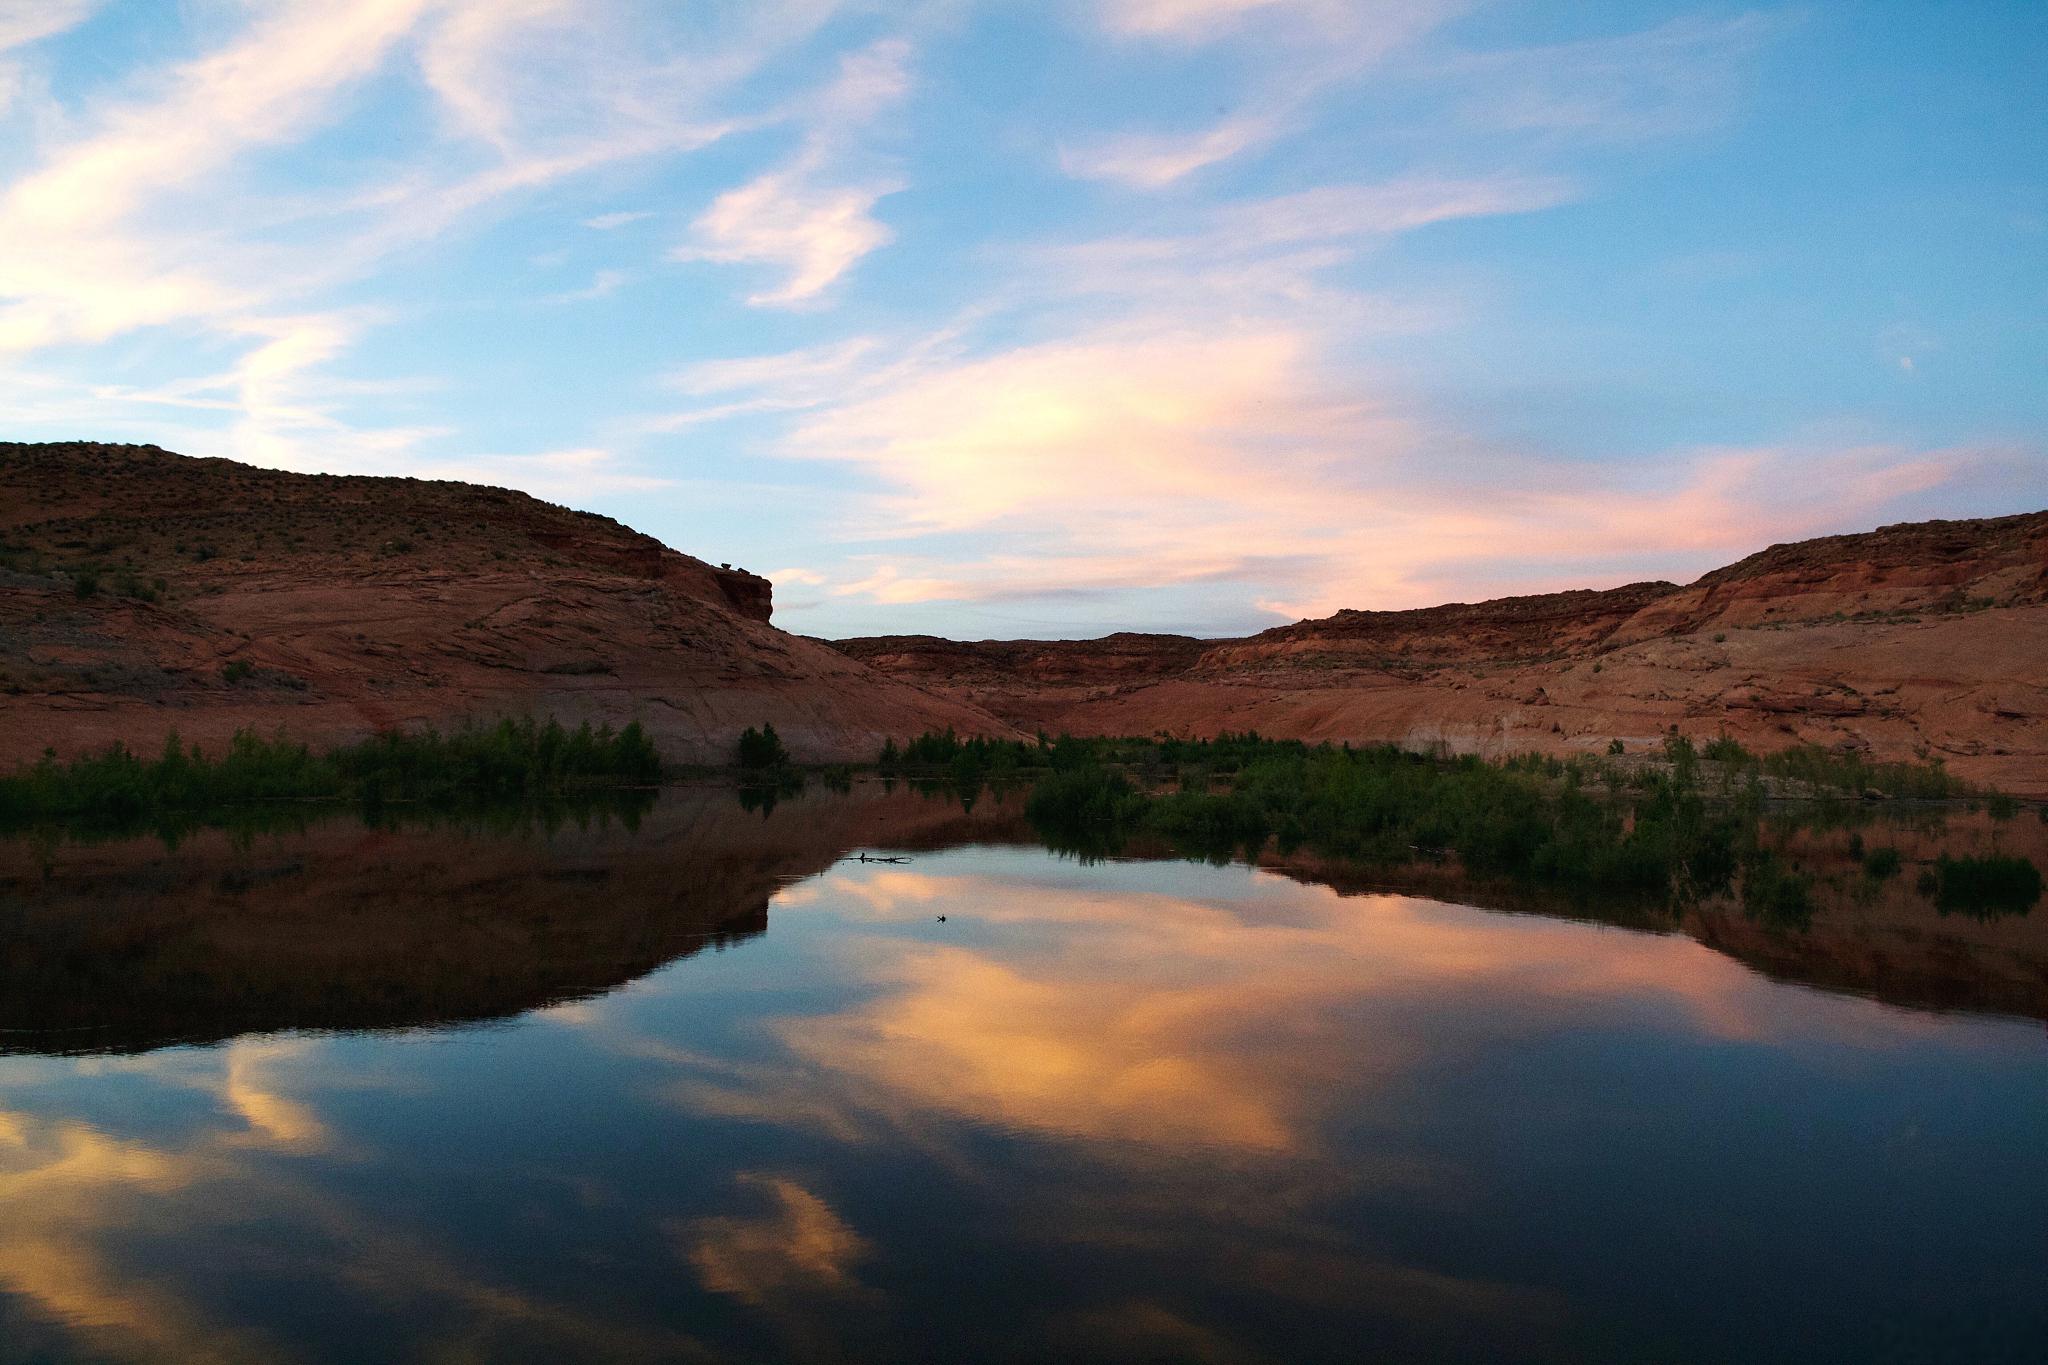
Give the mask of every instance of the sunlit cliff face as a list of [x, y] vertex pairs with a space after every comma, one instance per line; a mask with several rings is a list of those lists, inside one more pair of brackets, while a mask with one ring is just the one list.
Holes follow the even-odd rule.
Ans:
[[[724, 1347], [677, 1331], [651, 1306], [698, 1301], [753, 1322], [799, 1355], [853, 1323], [885, 1328], [900, 1307], [890, 1286], [932, 1238], [969, 1231], [984, 1255], [1171, 1258], [1182, 1286], [1252, 1289], [1320, 1311], [1368, 1311], [1408, 1322], [1555, 1323], [1562, 1309], [1550, 1290], [1415, 1263], [1358, 1221], [1360, 1207], [1454, 1219], [1489, 1215], [1485, 1148], [1444, 1136], [1443, 1079], [1504, 1068], [1480, 1121], [1547, 1120], [1558, 1099], [1515, 1074], [1576, 1056], [1577, 1035], [1612, 1035], [1855, 1071], [1937, 1041], [1950, 1060], [1997, 1056], [1999, 1038], [1944, 1034], [1942, 1020], [1778, 986], [1692, 941], [1377, 894], [1349, 897], [1242, 868], [1061, 864], [1036, 851], [967, 849], [900, 866], [843, 865], [778, 893], [766, 936], [679, 963], [610, 995], [546, 1010], [517, 1025], [454, 1032], [254, 1038], [117, 1059], [0, 1058], [0, 1323], [22, 1341], [66, 1342], [122, 1359], [277, 1360], [297, 1355], [289, 1323], [249, 1309], [248, 1286], [345, 1306], [352, 1319], [449, 1353], [535, 1340], [615, 1358], [720, 1358]], [[1093, 1307], [1062, 1305], [1028, 1329], [1044, 1338], [1225, 1355], [1243, 1344], [1184, 1302], [1108, 1284]], [[1590, 1092], [1572, 1102], [1588, 1116], [1627, 1101]]]

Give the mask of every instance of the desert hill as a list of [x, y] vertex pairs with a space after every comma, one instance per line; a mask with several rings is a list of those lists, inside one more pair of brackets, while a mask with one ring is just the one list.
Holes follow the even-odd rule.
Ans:
[[1403, 611], [1345, 611], [1229, 641], [1126, 634], [1088, 641], [948, 641], [910, 635], [836, 641], [845, 653], [896, 676], [929, 685], [1023, 728], [1086, 734], [1209, 733], [1253, 729], [1269, 736], [1429, 745], [1487, 754], [1601, 750], [1614, 738], [1640, 749], [1675, 728], [1696, 738], [1727, 734], [1761, 750], [1804, 742], [1853, 747], [1883, 758], [1940, 757], [1964, 777], [2048, 796], [2048, 512], [1984, 520], [1921, 522], [1773, 547], [1685, 585], [1655, 582]]
[[764, 578], [694, 559], [612, 521], [505, 490], [451, 482], [296, 474], [173, 454], [151, 446], [0, 443], [0, 765], [25, 761], [50, 746], [67, 755], [118, 739], [152, 751], [173, 727], [188, 741], [214, 745], [247, 724], [324, 742], [388, 727], [522, 713], [617, 724], [639, 718], [673, 761], [725, 761], [741, 728], [771, 721], [799, 755], [819, 759], [870, 759], [885, 737], [947, 726], [1001, 730], [984, 713], [873, 671], [839, 652], [769, 625], [772, 587]]
[[915, 635], [818, 642], [774, 628], [767, 580], [686, 556], [615, 522], [504, 490], [450, 482], [293, 474], [133, 446], [0, 443], [0, 765], [122, 741], [153, 749], [169, 730], [208, 745], [247, 725], [321, 741], [354, 738], [381, 728], [517, 713], [646, 725], [673, 761], [725, 761], [741, 728], [771, 721], [803, 759], [868, 759], [884, 739], [950, 726], [967, 733], [1209, 734], [1224, 730], [1489, 753], [1644, 748], [1670, 732], [1732, 736], [1757, 749], [1807, 741], [1858, 748], [1880, 757], [1938, 756], [1965, 777], [2048, 796], [2048, 512], [1976, 521], [1933, 521], [1773, 547], [1685, 585], [1655, 582], [1403, 611], [1349, 610], [1228, 641], [1129, 632], [1086, 641], [953, 641]]

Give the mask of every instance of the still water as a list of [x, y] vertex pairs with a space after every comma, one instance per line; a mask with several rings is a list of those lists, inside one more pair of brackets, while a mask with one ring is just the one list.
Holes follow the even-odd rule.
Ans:
[[[1619, 923], [1383, 891], [1325, 869], [1063, 860], [1037, 846], [1008, 809], [864, 789], [748, 812], [723, 791], [672, 791], [635, 829], [373, 831], [339, 820], [294, 835], [0, 848], [0, 1361], [678, 1361], [2041, 1360], [2048, 1340], [2048, 956], [2039, 916], [1960, 924], [1902, 899], [1865, 898], [1794, 934], [1712, 919]], [[860, 850], [900, 850], [907, 863], [858, 862]]]

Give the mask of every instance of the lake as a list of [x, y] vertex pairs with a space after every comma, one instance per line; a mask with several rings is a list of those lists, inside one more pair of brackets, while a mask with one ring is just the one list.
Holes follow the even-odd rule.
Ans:
[[748, 807], [720, 788], [671, 789], [637, 819], [533, 828], [316, 821], [297, 833], [0, 845], [0, 1361], [680, 1361], [2041, 1360], [2048, 1328], [2048, 915], [1944, 918], [1911, 893], [1911, 863], [1937, 845], [2038, 850], [2041, 822], [1969, 818], [1897, 832], [1908, 875], [1842, 890], [1804, 930], [1753, 924], [1731, 908], [1584, 907], [1276, 857], [1258, 868], [1139, 857], [1085, 864], [1044, 850], [1009, 800], [956, 801], [871, 784]]

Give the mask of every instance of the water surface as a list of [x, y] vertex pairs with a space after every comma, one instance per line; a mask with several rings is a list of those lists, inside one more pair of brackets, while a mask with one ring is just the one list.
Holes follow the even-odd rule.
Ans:
[[[373, 831], [343, 820], [282, 837], [5, 848], [0, 881], [0, 1360], [1691, 1360], [2034, 1360], [2048, 1337], [2048, 1041], [2040, 1018], [2048, 955], [2035, 918], [1944, 922], [1898, 888], [1832, 909], [1803, 934], [1722, 917], [1492, 909], [1384, 890], [1343, 869], [1064, 860], [1040, 849], [1004, 802], [976, 808], [871, 788], [747, 811], [723, 791], [671, 792], [641, 824], [539, 832]], [[859, 863], [858, 850], [903, 850], [907, 864]]]

